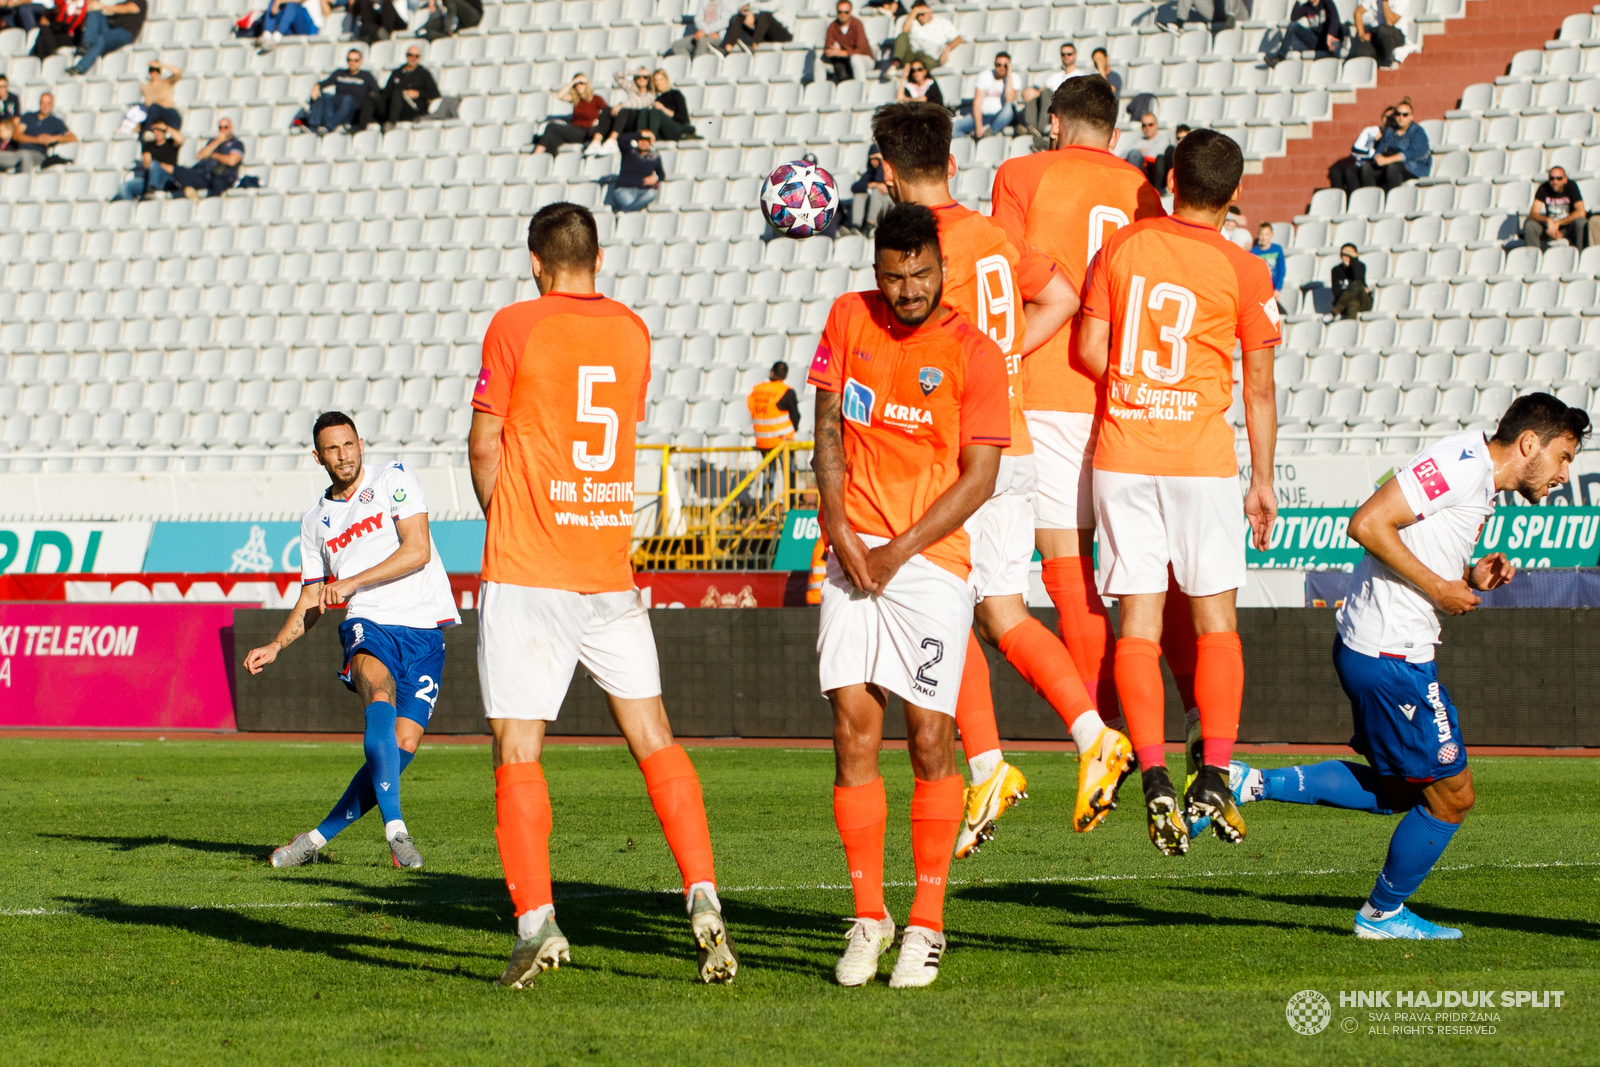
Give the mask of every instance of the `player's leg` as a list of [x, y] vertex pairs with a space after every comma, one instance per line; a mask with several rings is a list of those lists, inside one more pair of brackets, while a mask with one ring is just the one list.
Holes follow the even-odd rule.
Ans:
[[1381, 776], [1370, 766], [1346, 760], [1335, 760], [1273, 768], [1256, 768], [1237, 760], [1230, 762], [1230, 782], [1237, 804], [1265, 801], [1327, 806], [1384, 815], [1400, 810]]
[[1386, 778], [1384, 784], [1390, 794], [1404, 796], [1409, 785], [1419, 794], [1415, 803], [1394, 829], [1384, 864], [1366, 903], [1359, 910], [1353, 923], [1356, 936], [1365, 939], [1460, 939], [1461, 930], [1433, 924], [1406, 908], [1406, 901], [1419, 889], [1476, 801], [1470, 769], [1463, 766], [1459, 773], [1418, 787], [1402, 778]]
[[662, 698], [657, 652], [648, 614], [636, 592], [590, 594], [593, 614], [582, 635], [580, 660], [607, 694], [610, 710], [645, 778], [648, 794], [682, 876], [687, 907], [699, 954], [699, 971], [702, 981], [732, 982], [738, 968], [737, 954], [723, 920], [715, 883], [714, 859], [701, 787], [695, 768], [683, 747], [675, 742]]
[[943, 906], [953, 846], [962, 821], [964, 790], [954, 759], [954, 720], [950, 714], [905, 702], [908, 747], [914, 775], [914, 787], [911, 805], [911, 835], [917, 887], [899, 953], [889, 981], [892, 988], [924, 987], [935, 980], [946, 943], [943, 932]]
[[955, 717], [972, 784], [966, 793], [964, 820], [955, 845], [955, 857], [964, 858], [976, 854], [984, 843], [992, 839], [995, 823], [1002, 814], [1026, 795], [1027, 782], [1022, 773], [1003, 759], [992, 697], [991, 680], [987, 660], [975, 634], [970, 632]]
[[397, 687], [394, 675], [379, 657], [367, 652], [357, 652], [350, 660], [351, 680], [366, 707], [366, 727], [363, 744], [370, 776], [375, 788], [376, 804], [384, 821], [384, 834], [390, 845], [393, 862], [398, 866], [421, 868], [423, 863], [402, 816], [400, 793], [400, 772], [402, 767], [398, 737]]
[[883, 878], [887, 809], [885, 789], [878, 763], [886, 695], [875, 684], [855, 683], [827, 691], [832, 711], [836, 771], [833, 800], [836, 825], [844, 850], [855, 910], [846, 934], [847, 947], [836, 965], [836, 981], [845, 986], [860, 986], [875, 979], [881, 954], [892, 944], [896, 927], [885, 906]]

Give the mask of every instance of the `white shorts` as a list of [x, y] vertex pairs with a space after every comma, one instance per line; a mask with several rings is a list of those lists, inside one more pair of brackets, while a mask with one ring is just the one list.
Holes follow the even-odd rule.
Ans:
[[1237, 478], [1155, 476], [1095, 470], [1093, 474], [1094, 500], [1098, 540], [1097, 584], [1101, 595], [1114, 597], [1167, 591], [1169, 563], [1182, 591], [1193, 597], [1207, 596], [1242, 587], [1247, 579], [1242, 497]]
[[965, 526], [970, 538], [972, 568], [969, 584], [975, 600], [1008, 595], [1027, 595], [1029, 580], [1029, 568], [1034, 551], [1034, 496], [1036, 479], [1034, 457], [1030, 456], [1002, 456], [995, 494], [970, 517]]
[[[824, 693], [850, 685], [870, 683], [894, 693], [914, 705], [954, 716], [972, 620], [972, 594], [966, 581], [919, 555], [904, 563], [881, 594], [864, 594], [852, 586], [831, 549], [822, 594], [818, 644], [820, 684]], [[870, 548], [887, 542], [883, 537], [862, 537]]]
[[1089, 413], [1050, 411], [1025, 411], [1024, 415], [1033, 440], [1038, 476], [1038, 487], [1034, 497], [1035, 527], [1041, 529], [1086, 530], [1095, 525], [1092, 483], [1092, 473], [1096, 436], [1095, 416]]
[[648, 613], [637, 590], [588, 594], [483, 581], [480, 586], [478, 664], [483, 703], [487, 718], [555, 721], [580, 661], [605, 692], [622, 699], [645, 699], [662, 694], [657, 652]]

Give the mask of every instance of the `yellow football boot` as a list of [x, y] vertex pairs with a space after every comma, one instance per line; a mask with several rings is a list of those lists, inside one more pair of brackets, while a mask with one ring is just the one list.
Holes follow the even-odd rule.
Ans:
[[992, 839], [996, 821], [1007, 810], [1026, 797], [1027, 780], [1017, 768], [1002, 760], [996, 770], [986, 781], [967, 787], [964, 819], [956, 841], [955, 858], [965, 858], [976, 853], [982, 844]]
[[1114, 809], [1117, 789], [1125, 776], [1132, 770], [1133, 752], [1130, 742], [1121, 732], [1104, 727], [1088, 751], [1079, 753], [1078, 768], [1078, 785], [1073, 824], [1076, 832], [1085, 833], [1097, 826], [1109, 811]]

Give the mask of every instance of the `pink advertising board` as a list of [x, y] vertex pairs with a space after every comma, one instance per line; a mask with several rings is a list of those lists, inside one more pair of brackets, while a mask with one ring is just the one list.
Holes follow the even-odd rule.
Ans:
[[232, 605], [180, 604], [0, 603], [0, 726], [142, 728], [230, 730], [235, 727], [229, 665], [233, 611]]

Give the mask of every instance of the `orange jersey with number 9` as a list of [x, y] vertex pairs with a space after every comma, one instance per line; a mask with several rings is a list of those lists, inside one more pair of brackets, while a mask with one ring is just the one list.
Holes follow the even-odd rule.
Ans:
[[[1089, 263], [1111, 233], [1140, 219], [1165, 217], [1159, 195], [1138, 168], [1104, 150], [1085, 146], [1071, 146], [1007, 160], [998, 170], [994, 181], [992, 219], [1004, 228], [1014, 245], [1034, 247], [1053, 260], [1082, 297]], [[1029, 356], [1024, 369], [1023, 400], [1024, 409], [1091, 413], [1096, 410], [1099, 385], [1084, 369], [1076, 354], [1076, 321], [1072, 322]]]
[[1175, 218], [1142, 221], [1119, 231], [1108, 240], [1092, 264], [1082, 315], [1110, 323], [1106, 404], [1095, 454], [1095, 470], [1181, 477], [1229, 477], [1237, 475], [1233, 430], [1225, 418], [1232, 401], [1234, 351], [1269, 348], [1280, 343], [1279, 315], [1269, 269], [1264, 262], [1221, 236], [1217, 229]]
[[503, 418], [500, 463], [488, 513], [481, 577], [492, 582], [586, 593], [624, 591], [635, 587], [629, 555], [633, 526], [636, 423], [644, 418], [649, 379], [650, 340], [648, 327], [627, 307], [602, 295], [554, 294], [511, 305], [495, 314], [482, 345], [482, 368], [473, 399], [473, 409]]

